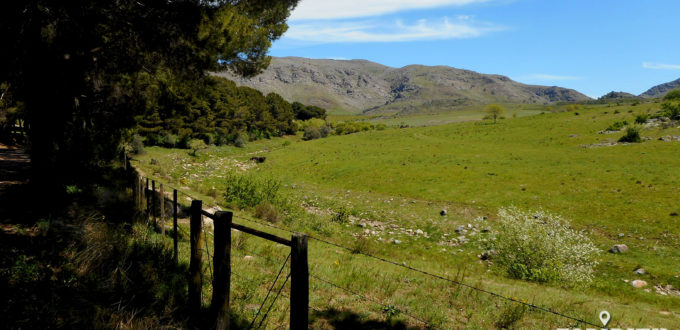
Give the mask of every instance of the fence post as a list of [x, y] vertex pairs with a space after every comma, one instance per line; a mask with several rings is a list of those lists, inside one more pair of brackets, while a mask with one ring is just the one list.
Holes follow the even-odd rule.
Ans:
[[178, 226], [177, 222], [178, 216], [178, 209], [177, 190], [173, 188], [173, 232], [174, 258], [176, 265], [178, 262]]
[[152, 205], [151, 207], [153, 219], [154, 231], [157, 227], [156, 210], [157, 209], [156, 204], [157, 199], [155, 185], [155, 180], [152, 180], [152, 193], [151, 191]]
[[211, 305], [212, 313], [215, 319], [215, 329], [220, 330], [229, 329], [230, 284], [230, 279], [231, 267], [230, 263], [231, 249], [231, 227], [233, 212], [219, 211], [215, 213], [214, 226], [214, 247], [213, 262], [214, 272], [213, 293]]
[[165, 228], [164, 224], [165, 212], [165, 201], [164, 188], [162, 183], [161, 183], [159, 188], [160, 206], [160, 222], [162, 238], [162, 239], [164, 243], [165, 235]]
[[151, 196], [149, 190], [149, 178], [146, 178], [146, 186], [145, 190], [146, 204], [146, 223], [148, 226], [148, 222], [150, 218], [150, 198]]
[[290, 329], [308, 329], [309, 284], [308, 257], [307, 240], [307, 236], [303, 234], [295, 234], [292, 236], [291, 257], [291, 283], [290, 306]]
[[200, 316], [202, 284], [202, 252], [201, 248], [202, 242], [202, 201], [198, 200], [193, 200], [191, 206], [190, 231], [190, 263], [189, 272], [188, 295], [188, 302], [190, 314], [192, 319], [197, 321]]

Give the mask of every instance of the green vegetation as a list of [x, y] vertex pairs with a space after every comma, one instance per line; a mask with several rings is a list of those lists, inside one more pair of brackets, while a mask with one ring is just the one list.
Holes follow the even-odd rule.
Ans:
[[678, 90], [674, 90], [669, 92], [664, 96], [663, 101], [664, 101], [662, 105], [663, 110], [662, 114], [672, 119], [680, 119], [680, 89]]
[[485, 107], [485, 111], [490, 118], [493, 118], [494, 122], [494, 125], [497, 121], [497, 118], [503, 116], [505, 113], [505, 109], [501, 106], [497, 104], [491, 104]]
[[599, 251], [590, 240], [587, 234], [572, 229], [567, 221], [559, 217], [545, 212], [541, 210], [532, 212], [519, 210], [515, 208], [498, 210], [499, 224], [498, 235], [492, 242], [493, 254], [492, 259], [505, 270], [510, 277], [532, 281], [543, 282], [556, 281], [564, 285], [572, 285], [588, 283], [592, 282], [597, 261], [595, 259]]
[[617, 142], [637, 143], [641, 142], [641, 136], [640, 138], [639, 128], [635, 127], [636, 126], [632, 126], [627, 128], [625, 133]]
[[[678, 297], [657, 294], [654, 285], [680, 285], [676, 263], [680, 262], [680, 235], [675, 198], [680, 175], [671, 169], [680, 167], [676, 143], [657, 140], [660, 136], [679, 135], [675, 124], [638, 128], [651, 140], [640, 144], [617, 145], [614, 137], [599, 132], [613, 122], [634, 121], [632, 113], [655, 113], [660, 104], [642, 103], [636, 106], [589, 105], [579, 109], [580, 117], [566, 111], [509, 119], [496, 123], [470, 122], [436, 126], [365, 131], [347, 135], [331, 135], [324, 139], [302, 141], [301, 135], [254, 142], [241, 149], [228, 146], [212, 147], [197, 159], [182, 151], [152, 147], [139, 159], [142, 170], [168, 183], [186, 187], [209, 204], [225, 202], [207, 195], [209, 186], [221, 191], [230, 189], [224, 177], [230, 173], [281, 182], [277, 195], [286, 202], [276, 204], [280, 226], [340, 243], [357, 252], [365, 251], [492, 291], [597, 322], [595, 311], [606, 309], [615, 316], [612, 326], [625, 327], [652, 324], [669, 327], [677, 323]], [[484, 328], [510, 324], [515, 327], [542, 328], [566, 324], [557, 316], [504, 304], [496, 298], [464, 289], [313, 241], [309, 244], [311, 272], [445, 328], [455, 324]], [[567, 238], [582, 235], [582, 243], [567, 239], [564, 252], [576, 250], [590, 242], [600, 251], [607, 251], [614, 244], [627, 244], [631, 252], [621, 254], [601, 253], [583, 263], [557, 253], [552, 257], [565, 267], [555, 273], [530, 271], [511, 277], [502, 262], [480, 260], [503, 225], [497, 210], [512, 205], [523, 211], [541, 209], [569, 221], [569, 226], [557, 227]], [[389, 318], [415, 326], [421, 325], [401, 313], [384, 312], [382, 308], [312, 279], [311, 303], [314, 307], [357, 311], [364, 320]], [[283, 260], [288, 253], [272, 249], [253, 240], [247, 242], [248, 248]], [[290, 234], [247, 221], [247, 213], [238, 212], [242, 223], [285, 236]], [[649, 292], [630, 286], [633, 279], [643, 279], [649, 283]], [[584, 280], [567, 276], [569, 266], [584, 270]], [[248, 161], [253, 153], [267, 157], [267, 162], [255, 165]], [[632, 271], [642, 266], [648, 273], [636, 276]], [[539, 250], [528, 254], [529, 262], [543, 253]], [[536, 233], [547, 228], [530, 226]], [[158, 159], [159, 165], [150, 165], [151, 158]], [[442, 209], [449, 210], [446, 216], [439, 215]], [[255, 210], [260, 218], [267, 212]]]

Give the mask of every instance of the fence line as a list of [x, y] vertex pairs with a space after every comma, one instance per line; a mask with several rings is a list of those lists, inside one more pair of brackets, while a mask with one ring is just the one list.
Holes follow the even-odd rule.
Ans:
[[[310, 239], [348, 251], [354, 254], [358, 254], [414, 272], [420, 273], [429, 277], [490, 295], [497, 298], [526, 306], [532, 309], [548, 313], [587, 325], [598, 327], [597, 324], [578, 318], [555, 311], [549, 308], [522, 301], [511, 297], [507, 297], [501, 294], [488, 290], [480, 288], [436, 274], [381, 257], [366, 253], [361, 252], [330, 241], [313, 236], [305, 235]], [[294, 235], [298, 234], [297, 232], [271, 224], [244, 217], [233, 215], [233, 217], [244, 220], [275, 229], [287, 232]], [[379, 304], [385, 307], [382, 303], [368, 298], [360, 294], [334, 284], [329, 281], [326, 281], [313, 274], [308, 274], [316, 279], [338, 288]], [[429, 326], [434, 326], [426, 322], [405, 312], [403, 313]], [[195, 198], [191, 195], [168, 185], [168, 186], [188, 197]], [[204, 211], [201, 208], [202, 214], [212, 218], [213, 215]], [[282, 238], [281, 244], [287, 245], [288, 241]], [[148, 192], [149, 178], [147, 178], [146, 184]], [[147, 204], [147, 214], [150, 215], [149, 209]], [[264, 234], [276, 237], [270, 234], [264, 233]], [[308, 299], [307, 299], [307, 305], [309, 309]], [[146, 196], [148, 201], [150, 196]]]

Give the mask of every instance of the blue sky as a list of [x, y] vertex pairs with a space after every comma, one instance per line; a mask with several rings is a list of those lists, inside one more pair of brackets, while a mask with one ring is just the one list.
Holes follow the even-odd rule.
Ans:
[[501, 74], [523, 83], [561, 86], [575, 89], [591, 97], [598, 97], [612, 90], [638, 94], [655, 85], [680, 78], [680, 37], [679, 28], [680, 0], [390, 0], [302, 0], [289, 19], [289, 31], [279, 40], [275, 41], [270, 51], [271, 56], [297, 56], [313, 58], [366, 59], [393, 67], [399, 67], [411, 64], [444, 65], [486, 73]]

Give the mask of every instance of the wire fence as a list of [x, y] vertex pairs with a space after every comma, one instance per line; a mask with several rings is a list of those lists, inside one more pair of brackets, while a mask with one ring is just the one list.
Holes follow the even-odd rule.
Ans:
[[[363, 252], [316, 236], [306, 235], [312, 240], [347, 251], [353, 254], [360, 255], [369, 258], [401, 268], [407, 271], [421, 274], [436, 280], [441, 281], [478, 292], [483, 293], [502, 300], [526, 306], [532, 310], [547, 313], [586, 325], [597, 327], [599, 326], [592, 322], [556, 311], [546, 307], [527, 302], [495, 292], [475, 286], [431, 272], [417, 268], [409, 266], [405, 264], [372, 254]], [[384, 303], [358, 292], [323, 278], [318, 275], [310, 273], [311, 277], [330, 286], [346, 292], [362, 299], [379, 305], [384, 308], [392, 308], [418, 322], [430, 328], [437, 328], [433, 324], [417, 316], [403, 308], [398, 308]], [[234, 218], [246, 221], [292, 234], [297, 234], [295, 231], [269, 223], [255, 220], [251, 218], [240, 216], [233, 214]], [[256, 316], [257, 317], [273, 288], [288, 260], [287, 258], [274, 282], [270, 288]], [[261, 325], [281, 292], [291, 274], [289, 273], [284, 283], [279, 289], [275, 298], [258, 327]], [[199, 199], [190, 194], [168, 185], [166, 186], [177, 191], [181, 194], [192, 199]], [[276, 261], [261, 254], [250, 251], [248, 252], [276, 264]], [[251, 328], [256, 320], [252, 319]], [[319, 310], [310, 306], [310, 309]], [[218, 205], [213, 205], [210, 207], [215, 207]], [[207, 244], [205, 248], [207, 251]]]

